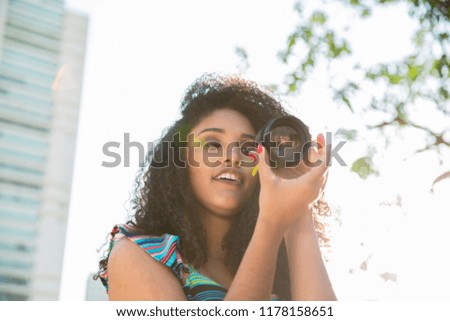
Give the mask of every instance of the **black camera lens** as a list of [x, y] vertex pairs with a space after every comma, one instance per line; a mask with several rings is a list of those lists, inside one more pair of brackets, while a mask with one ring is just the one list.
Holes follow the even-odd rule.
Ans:
[[270, 165], [275, 172], [281, 176], [284, 176], [282, 170], [296, 167], [308, 154], [308, 150], [311, 144], [311, 135], [308, 127], [299, 119], [294, 116], [281, 116], [268, 121], [258, 133], [256, 137], [256, 141], [264, 146], [269, 152], [270, 157], [269, 158]]

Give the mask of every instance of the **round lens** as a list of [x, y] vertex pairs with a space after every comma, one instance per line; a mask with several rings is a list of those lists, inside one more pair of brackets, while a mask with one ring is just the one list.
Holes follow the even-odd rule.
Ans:
[[278, 165], [290, 166], [294, 166], [299, 163], [301, 156], [302, 141], [299, 135], [295, 129], [289, 126], [282, 125], [273, 128], [270, 132], [270, 138], [272, 143], [273, 143], [271, 151], [271, 159], [276, 162], [282, 162]]
[[300, 120], [294, 116], [280, 116], [270, 120], [261, 128], [256, 137], [257, 142], [262, 144], [269, 152], [269, 160], [268, 164], [276, 175], [288, 179], [297, 177], [303, 174], [302, 166], [298, 166], [305, 156], [307, 157], [309, 147], [311, 143], [311, 136], [309, 132], [309, 128]]

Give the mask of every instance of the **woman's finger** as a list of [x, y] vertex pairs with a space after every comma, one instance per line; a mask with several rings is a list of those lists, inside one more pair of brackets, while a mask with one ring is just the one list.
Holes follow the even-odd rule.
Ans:
[[322, 156], [325, 154], [326, 150], [326, 143], [324, 135], [321, 133], [320, 132], [317, 136], [317, 147], [319, 155]]
[[321, 182], [323, 177], [326, 175], [329, 169], [326, 162], [329, 156], [328, 153], [331, 148], [327, 148], [323, 134], [319, 134], [317, 137], [317, 141], [318, 149], [314, 147], [310, 148], [309, 153], [309, 164], [310, 169], [307, 174], [312, 181]]
[[271, 180], [273, 175], [269, 164], [268, 157], [268, 151], [260, 144], [259, 143], [258, 148], [257, 158], [256, 165], [257, 169], [255, 171], [257, 170], [261, 184], [266, 181]]

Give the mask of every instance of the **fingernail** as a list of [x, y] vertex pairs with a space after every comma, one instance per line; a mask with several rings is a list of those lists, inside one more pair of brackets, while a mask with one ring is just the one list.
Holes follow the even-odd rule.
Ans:
[[258, 144], [257, 149], [257, 153], [260, 154], [262, 153], [262, 145], [260, 144]]
[[253, 178], [257, 173], [258, 171], [258, 165], [257, 165], [253, 168], [252, 173]]
[[257, 159], [256, 155], [252, 154], [251, 152], [249, 155], [249, 157], [251, 157], [254, 163], [255, 161], [256, 163]]
[[319, 146], [317, 147], [321, 148], [324, 147], [325, 143], [325, 139], [323, 134], [321, 133], [319, 133], [317, 137], [317, 142]]

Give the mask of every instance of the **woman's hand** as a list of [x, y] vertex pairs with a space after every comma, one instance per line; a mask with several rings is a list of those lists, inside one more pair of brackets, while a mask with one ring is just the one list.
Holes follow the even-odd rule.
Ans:
[[[327, 159], [327, 150], [323, 135], [319, 134], [317, 137], [318, 148], [314, 147], [310, 147], [307, 161], [302, 160], [296, 168], [288, 169], [282, 177], [274, 173], [273, 169], [270, 168], [268, 159], [269, 155], [267, 150], [264, 147], [259, 155], [258, 169], [261, 187], [259, 202], [260, 211], [259, 218], [260, 219], [271, 225], [277, 226], [285, 230], [300, 216], [310, 212], [313, 203], [321, 196], [325, 187], [328, 172]], [[295, 178], [287, 178], [290, 173]], [[299, 171], [301, 175], [297, 177]]]

